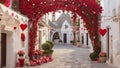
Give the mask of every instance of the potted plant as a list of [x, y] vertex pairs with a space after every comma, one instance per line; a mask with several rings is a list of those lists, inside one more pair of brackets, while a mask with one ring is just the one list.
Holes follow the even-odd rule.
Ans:
[[48, 40], [49, 41], [45, 41], [50, 44], [50, 45], [52, 49], [54, 45], [52, 41]]
[[62, 43], [62, 40], [59, 40], [59, 43]]
[[89, 56], [92, 61], [95, 61], [97, 58], [98, 57], [96, 52], [93, 52], [92, 54], [91, 52]]
[[19, 50], [18, 53], [19, 57], [24, 57], [25, 52], [23, 50]]
[[24, 56], [25, 52], [23, 50], [19, 50], [17, 54], [19, 55], [19, 59], [18, 57], [19, 62], [19, 66], [22, 67], [24, 66], [24, 60], [25, 60]]
[[80, 46], [80, 40], [77, 40], [77, 46]]
[[70, 42], [73, 46], [74, 42], [72, 39]]
[[106, 61], [106, 53], [104, 52], [100, 52], [99, 55], [99, 61], [103, 63], [107, 62]]
[[47, 43], [42, 44], [42, 49], [44, 50], [43, 55], [44, 57], [44, 55], [48, 56], [52, 56], [54, 50], [52, 50], [52, 48], [50, 44], [51, 43], [45, 42]]

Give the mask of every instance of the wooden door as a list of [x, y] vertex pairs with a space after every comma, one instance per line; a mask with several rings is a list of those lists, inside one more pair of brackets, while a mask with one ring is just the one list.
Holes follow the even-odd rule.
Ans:
[[88, 33], [86, 33], [86, 44], [87, 46], [89, 41], [88, 37]]
[[110, 52], [110, 48], [109, 50], [110, 46], [110, 44], [109, 41], [110, 43], [109, 34], [110, 36], [109, 31], [109, 27], [107, 27], [107, 58], [109, 61]]
[[3, 33], [1, 35], [1, 68], [5, 66], [6, 66], [6, 35], [7, 34]]
[[64, 34], [64, 43], [67, 43], [67, 34]]

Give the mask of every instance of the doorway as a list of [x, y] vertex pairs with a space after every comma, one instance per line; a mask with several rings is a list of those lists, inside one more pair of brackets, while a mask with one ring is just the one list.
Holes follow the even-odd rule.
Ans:
[[39, 47], [40, 49], [40, 45], [42, 44], [42, 33], [43, 32], [39, 31]]
[[82, 44], [84, 44], [84, 37], [82, 33]]
[[88, 38], [88, 33], [86, 33], [86, 44], [87, 46], [89, 41]]
[[110, 48], [109, 50], [110, 46], [108, 45], [110, 45], [109, 41], [110, 43], [109, 34], [109, 27], [107, 27], [107, 58], [109, 61], [110, 52]]
[[6, 33], [1, 33], [1, 68], [5, 66], [6, 66]]
[[64, 39], [64, 43], [67, 43], [67, 34], [65, 32], [64, 37], [63, 41]]

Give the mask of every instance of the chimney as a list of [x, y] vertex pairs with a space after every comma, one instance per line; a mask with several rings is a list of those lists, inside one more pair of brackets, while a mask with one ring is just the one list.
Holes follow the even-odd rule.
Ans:
[[52, 15], [52, 22], [55, 22], [55, 12], [53, 12]]

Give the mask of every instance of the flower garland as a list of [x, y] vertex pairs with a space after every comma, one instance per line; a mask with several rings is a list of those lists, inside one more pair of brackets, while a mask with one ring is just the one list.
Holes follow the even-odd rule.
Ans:
[[7, 7], [11, 6], [10, 5], [10, 0], [0, 0], [0, 3], [2, 3]]
[[74, 13], [75, 15], [74, 14], [73, 19], [75, 22], [76, 14], [77, 14], [82, 17], [83, 20], [85, 21], [87, 30], [88, 30], [90, 37], [91, 40], [93, 45], [94, 51], [96, 51], [100, 45], [99, 43], [98, 24], [98, 17], [99, 15], [102, 11], [102, 7], [98, 4], [97, 4], [96, 0], [19, 0], [19, 4], [21, 13], [25, 14], [29, 17], [31, 21], [33, 21], [31, 24], [30, 22], [29, 38], [30, 39], [29, 42], [29, 55], [31, 58], [33, 54], [34, 54], [36, 42], [37, 33], [37, 29], [38, 19], [44, 15], [45, 14], [50, 12], [54, 12], [61, 9], [61, 10], [66, 11], [64, 10], [69, 11], [70, 11]]

